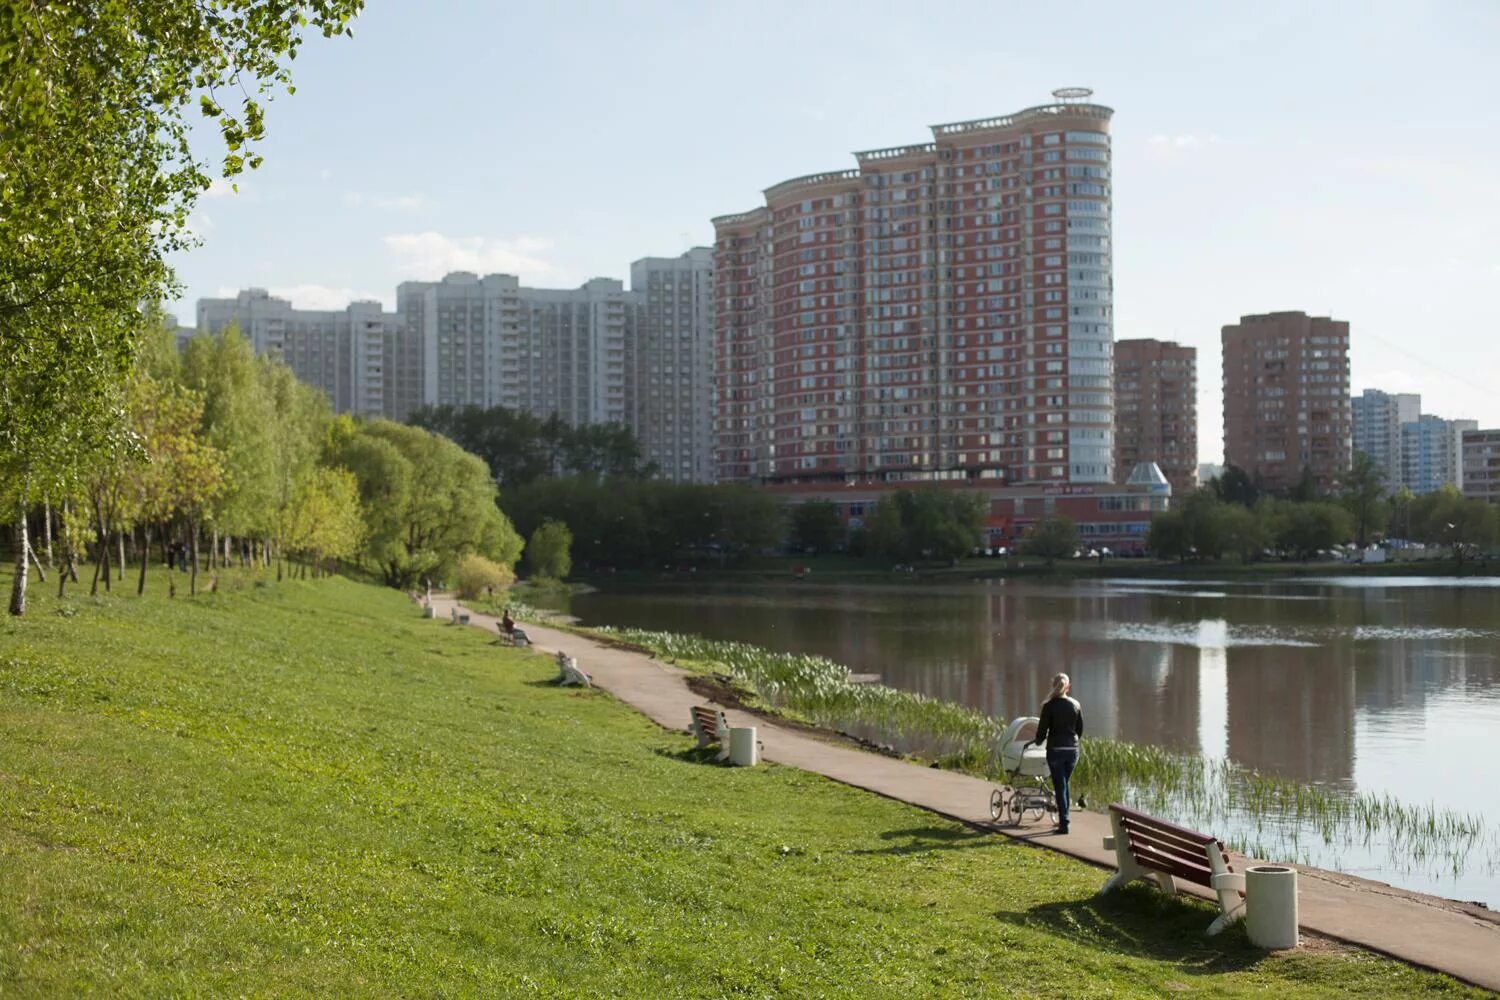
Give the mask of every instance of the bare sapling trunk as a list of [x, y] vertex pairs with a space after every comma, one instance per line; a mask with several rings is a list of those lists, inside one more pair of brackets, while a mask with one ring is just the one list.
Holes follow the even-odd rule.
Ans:
[[[178, 562], [180, 558], [177, 554], [177, 547], [181, 542], [174, 542], [174, 548], [168, 558], [167, 576], [169, 587], [169, 598], [176, 598], [176, 583], [175, 579], [178, 568]], [[168, 523], [164, 521], [159, 524], [159, 534], [164, 538], [168, 535]]]
[[196, 596], [196, 583], [199, 566], [198, 539], [198, 530], [193, 518], [188, 519], [188, 542], [190, 549], [190, 596]]
[[26, 607], [26, 593], [28, 564], [29, 540], [26, 511], [25, 490], [23, 485], [19, 504], [17, 563], [14, 576], [9, 611], [14, 616], [24, 615]]
[[101, 506], [96, 502], [94, 506], [95, 510], [99, 549], [90, 596], [96, 596], [101, 577], [107, 593], [109, 589], [109, 561], [110, 537], [105, 524]]
[[125, 547], [125, 533], [123, 529], [116, 532], [116, 537], [118, 552], [118, 575], [123, 585], [124, 579], [124, 572], [127, 565]]
[[44, 502], [44, 520], [43, 524], [44, 536], [44, 547], [46, 563], [49, 567], [54, 567], [53, 528], [52, 524], [53, 516], [50, 500]]
[[143, 541], [140, 554], [141, 558], [137, 594], [139, 596], [143, 595], [150, 556], [149, 525], [144, 523], [141, 528]]
[[28, 545], [27, 549], [31, 559], [32, 563], [35, 567], [37, 572], [38, 582], [42, 584], [46, 584], [46, 578], [44, 569], [41, 561], [36, 551]]

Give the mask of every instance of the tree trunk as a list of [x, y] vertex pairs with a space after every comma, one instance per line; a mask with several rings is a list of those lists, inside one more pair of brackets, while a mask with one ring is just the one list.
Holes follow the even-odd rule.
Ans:
[[127, 566], [125, 548], [125, 533], [123, 529], [116, 532], [116, 538], [118, 550], [118, 575], [123, 584], [124, 579], [123, 575], [125, 567]]
[[20, 616], [25, 613], [28, 564], [29, 540], [26, 512], [25, 489], [23, 484], [19, 506], [18, 537], [18, 553], [9, 611], [13, 616]]
[[90, 596], [97, 595], [98, 587], [101, 577], [107, 594], [110, 588], [110, 535], [106, 527], [101, 507], [96, 501], [95, 505], [99, 549]]
[[37, 571], [38, 582], [42, 584], [46, 583], [45, 572], [41, 561], [34, 549], [27, 545], [27, 551]]
[[188, 519], [188, 532], [190, 551], [190, 596], [196, 596], [196, 580], [199, 566], [198, 551], [198, 535], [197, 526], [192, 518]]
[[141, 549], [141, 561], [137, 592], [138, 596], [143, 595], [146, 580], [147, 568], [150, 556], [149, 531], [149, 524], [143, 524], [141, 528], [143, 541]]
[[219, 536], [216, 528], [210, 532], [210, 542], [207, 569], [211, 571], [216, 568], [217, 551], [219, 542]]
[[52, 510], [49, 500], [44, 502], [44, 547], [46, 558], [46, 562], [49, 567], [54, 566], [53, 532], [52, 523]]

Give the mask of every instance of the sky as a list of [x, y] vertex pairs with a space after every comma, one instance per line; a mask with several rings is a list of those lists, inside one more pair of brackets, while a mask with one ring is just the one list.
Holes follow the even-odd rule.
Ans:
[[930, 140], [929, 125], [993, 116], [1048, 102], [1054, 88], [1086, 85], [1113, 116], [1115, 336], [1165, 338], [1198, 347], [1200, 461], [1221, 460], [1220, 327], [1245, 314], [1296, 309], [1351, 322], [1352, 388], [1423, 393], [1423, 411], [1500, 427], [1500, 238], [1500, 0], [1365, 0], [1358, 4], [1262, 2], [884, 2], [524, 2], [371, 0], [349, 39], [310, 38], [293, 64], [296, 92], [269, 105], [263, 168], [206, 192], [192, 218], [202, 244], [173, 260], [184, 291], [173, 311], [191, 324], [197, 299], [262, 286], [304, 308], [340, 308], [354, 297], [393, 301], [400, 280], [438, 278], [450, 270], [514, 273], [531, 286], [572, 287], [595, 275], [627, 279], [630, 261], [712, 243], [711, 217], [762, 205], [762, 189], [797, 175], [856, 166], [851, 152]]

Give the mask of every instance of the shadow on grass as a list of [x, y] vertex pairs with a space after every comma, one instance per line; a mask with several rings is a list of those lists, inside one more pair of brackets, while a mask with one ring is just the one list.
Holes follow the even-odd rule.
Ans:
[[995, 915], [999, 921], [1035, 930], [1090, 948], [1102, 947], [1131, 956], [1175, 963], [1185, 974], [1212, 975], [1252, 968], [1268, 954], [1250, 944], [1241, 924], [1235, 924], [1216, 937], [1208, 937], [1205, 932], [1217, 913], [1215, 908], [1189, 897], [1169, 895], [1144, 886], [1129, 886], [1103, 896], [1039, 904], [1025, 911], [998, 911]]
[[696, 746], [681, 750], [673, 750], [665, 747], [653, 749], [653, 753], [662, 758], [690, 764], [706, 764], [718, 767], [731, 767], [728, 759], [721, 761], [717, 759], [720, 750], [715, 746], [700, 747]]
[[900, 830], [889, 830], [879, 834], [881, 839], [889, 841], [901, 840], [903, 843], [894, 843], [887, 847], [859, 849], [847, 852], [852, 855], [902, 855], [923, 853], [939, 850], [956, 850], [977, 847], [994, 846], [997, 842], [993, 835], [986, 831], [933, 825]]

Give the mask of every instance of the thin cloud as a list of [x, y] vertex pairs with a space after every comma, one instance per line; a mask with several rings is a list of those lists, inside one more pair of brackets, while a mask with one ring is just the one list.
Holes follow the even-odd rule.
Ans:
[[406, 211], [418, 211], [433, 207], [433, 203], [424, 195], [420, 193], [393, 195], [368, 194], [357, 191], [345, 191], [342, 199], [345, 205], [356, 208], [370, 207], [383, 210]]
[[553, 275], [556, 269], [539, 255], [552, 247], [551, 241], [523, 235], [508, 240], [476, 236], [454, 237], [432, 231], [418, 233], [394, 234], [383, 237], [383, 243], [398, 259], [397, 268], [401, 274], [421, 280], [436, 280], [453, 270], [480, 273], [506, 273], [533, 280]]
[[1212, 133], [1204, 135], [1186, 133], [1174, 135], [1160, 134], [1152, 136], [1148, 142], [1157, 149], [1183, 150], [1199, 148], [1219, 144], [1223, 141], [1219, 135]]

